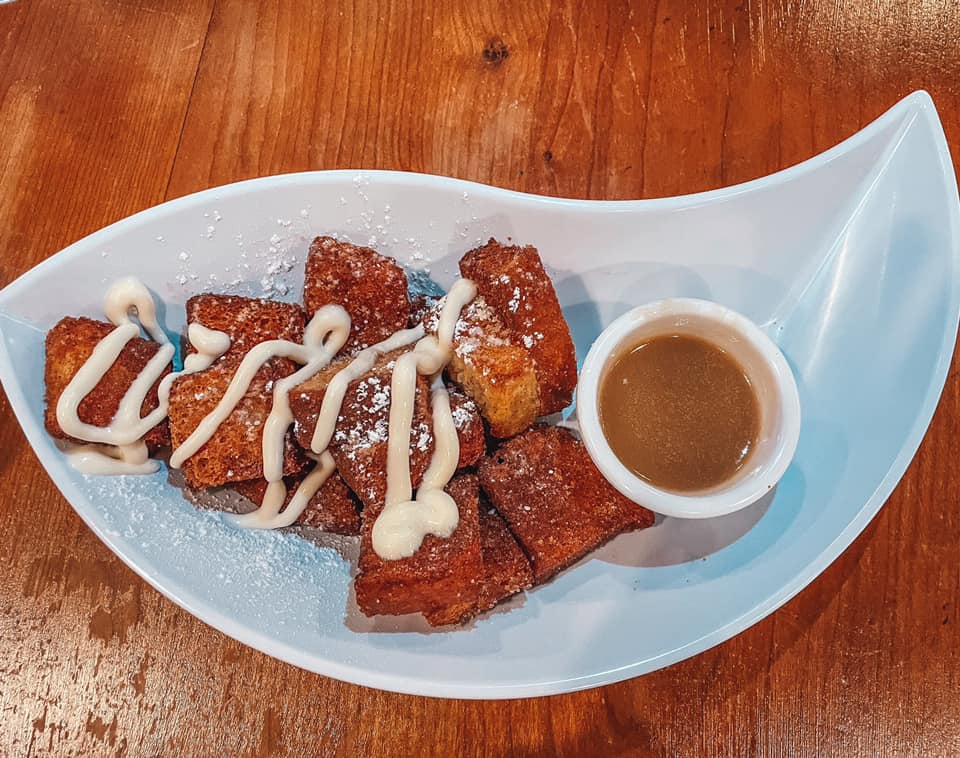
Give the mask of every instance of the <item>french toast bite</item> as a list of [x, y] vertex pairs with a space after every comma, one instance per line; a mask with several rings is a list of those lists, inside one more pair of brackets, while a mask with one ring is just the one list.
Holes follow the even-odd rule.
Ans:
[[[540, 399], [535, 364], [530, 350], [514, 341], [512, 335], [483, 297], [477, 297], [463, 309], [454, 329], [452, 356], [446, 373], [478, 406], [482, 416], [487, 420], [492, 436], [500, 438], [509, 437], [519, 433], [534, 423], [540, 411]], [[445, 301], [441, 299], [426, 315], [423, 323], [428, 334], [435, 334], [438, 328], [440, 314]]]
[[[386, 469], [392, 374], [396, 359], [407, 351], [403, 349], [380, 356], [370, 371], [348, 385], [329, 447], [340, 474], [365, 506], [384, 502], [386, 490]], [[329, 381], [353, 359], [347, 356], [336, 361], [290, 392], [290, 404], [295, 420], [296, 439], [304, 449], [309, 449]], [[433, 450], [432, 419], [429, 382], [425, 376], [417, 376], [410, 439], [410, 472], [414, 487], [418, 484], [431, 459]]]
[[510, 532], [502, 518], [481, 498], [479, 521], [483, 570], [479, 578], [477, 598], [474, 603], [464, 602], [439, 611], [424, 614], [431, 626], [439, 626], [464, 623], [474, 616], [492, 608], [502, 601], [530, 587], [533, 579], [531, 565], [516, 540]]
[[[186, 304], [187, 324], [198, 323], [209, 329], [223, 332], [230, 337], [230, 346], [220, 361], [238, 363], [255, 345], [268, 340], [285, 340], [297, 343], [302, 342], [305, 323], [305, 314], [299, 305], [265, 299], [204, 293], [191, 297]], [[196, 352], [195, 348], [188, 343], [188, 353]]]
[[[196, 323], [228, 334], [232, 347], [206, 370], [178, 377], [171, 388], [169, 416], [172, 445], [177, 447], [195, 430], [205, 416], [214, 410], [226, 391], [244, 356], [257, 344], [271, 340], [303, 341], [304, 313], [298, 305], [251, 298], [203, 294], [190, 299], [187, 305], [188, 323]], [[244, 395], [227, 419], [216, 429], [209, 441], [183, 463], [184, 476], [189, 485], [196, 488], [212, 487], [263, 477], [262, 448], [263, 425], [272, 409], [274, 382], [291, 374], [298, 368], [294, 362], [283, 358], [272, 358], [257, 371]], [[303, 468], [307, 461], [288, 433], [284, 453], [284, 475], [294, 474]]]
[[[349, 536], [358, 535], [360, 531], [360, 517], [357, 501], [339, 474], [335, 471], [313, 496], [304, 512], [297, 518], [295, 525], [315, 528], [331, 533]], [[245, 482], [240, 482], [232, 487], [235, 491], [259, 507], [263, 501], [268, 485], [264, 478]], [[299, 485], [305, 477], [302, 473], [284, 478], [287, 489], [287, 496], [284, 503], [284, 508], [288, 505]]]
[[539, 417], [562, 410], [570, 404], [577, 381], [577, 368], [575, 348], [552, 283], [545, 271], [536, 247], [503, 246], [492, 238], [486, 245], [468, 252], [460, 261], [461, 274], [476, 284], [478, 293], [496, 312], [498, 316], [514, 336], [514, 341], [521, 343], [530, 350], [535, 364], [540, 397]]
[[483, 490], [506, 521], [532, 563], [534, 583], [540, 584], [621, 532], [649, 527], [655, 520], [650, 511], [628, 500], [605, 480], [593, 463], [582, 443], [565, 429], [538, 425], [521, 435], [504, 443], [480, 463], [478, 471]]
[[533, 580], [532, 566], [515, 538], [500, 515], [488, 507], [486, 503], [481, 500], [480, 524], [481, 544], [484, 567], [484, 572], [477, 603], [478, 613], [492, 608], [502, 601], [532, 586]]
[[[113, 324], [88, 318], [64, 317], [47, 334], [45, 340], [45, 428], [50, 435], [57, 439], [79, 442], [65, 433], [57, 422], [56, 409], [59, 398], [70, 382], [91, 355], [97, 344], [115, 329]], [[113, 365], [107, 370], [102, 379], [78, 405], [78, 418], [85, 423], [103, 427], [108, 426], [115, 416], [122, 399], [130, 387], [159, 349], [158, 343], [137, 336], [128, 342]], [[144, 440], [151, 454], [168, 445], [170, 440], [168, 423], [164, 420], [145, 435]], [[171, 372], [169, 366], [147, 394], [141, 407], [141, 418], [159, 407], [157, 389], [162, 377]]]
[[[349, 385], [343, 399], [334, 435], [330, 442], [329, 449], [343, 478], [365, 505], [384, 502], [386, 490], [386, 474], [392, 371], [396, 360], [406, 349], [381, 355], [372, 369]], [[290, 406], [294, 415], [296, 439], [304, 449], [309, 450], [326, 389], [331, 379], [351, 361], [349, 356], [335, 361], [289, 393]], [[434, 445], [430, 384], [426, 376], [417, 376], [410, 443], [410, 472], [414, 488], [418, 485], [433, 455]], [[460, 445], [459, 468], [475, 465], [485, 451], [485, 430], [474, 403], [456, 390], [450, 393], [451, 410]]]
[[351, 332], [343, 351], [347, 355], [387, 339], [395, 332], [407, 327], [411, 309], [409, 300], [406, 272], [395, 261], [369, 248], [355, 245], [326, 236], [314, 238], [310, 247], [306, 263], [303, 301], [307, 311], [311, 316], [324, 305], [333, 304], [341, 305], [351, 317]]
[[381, 614], [398, 615], [417, 612], [431, 614], [435, 619], [447, 609], [463, 606], [474, 607], [477, 598], [479, 581], [483, 570], [479, 524], [479, 492], [476, 475], [462, 474], [452, 480], [446, 490], [456, 502], [459, 510], [459, 524], [448, 539], [427, 535], [418, 551], [408, 558], [384, 561], [375, 551], [372, 542], [372, 526], [383, 509], [381, 504], [365, 507], [362, 513], [361, 539], [355, 588], [358, 605], [363, 613], [369, 616]]
[[475, 402], [457, 389], [448, 387], [451, 411], [458, 437], [459, 447], [459, 458], [457, 468], [462, 469], [476, 465], [483, 456], [486, 450], [486, 437], [483, 422]]

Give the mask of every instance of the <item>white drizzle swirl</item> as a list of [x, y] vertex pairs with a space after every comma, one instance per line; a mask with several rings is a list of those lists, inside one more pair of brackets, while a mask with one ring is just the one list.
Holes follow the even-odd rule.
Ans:
[[[183, 371], [167, 375], [158, 386], [158, 407], [144, 417], [140, 416], [142, 405], [150, 389], [172, 360], [175, 349], [159, 325], [152, 296], [143, 284], [134, 278], [124, 278], [112, 285], [105, 298], [104, 312], [116, 328], [100, 341], [59, 397], [56, 409], [57, 422], [67, 435], [98, 445], [68, 445], [67, 453], [71, 466], [85, 474], [150, 474], [159, 469], [158, 463], [149, 459], [143, 437], [167, 416], [171, 384], [178, 376], [203, 370], [228, 349], [229, 336], [193, 323], [188, 330], [189, 340], [199, 352], [186, 358]], [[160, 347], [125, 393], [111, 422], [105, 427], [88, 424], [78, 419], [79, 404], [99, 383], [130, 340], [140, 336], [141, 325]], [[140, 326], [130, 318], [132, 309], [136, 311]]]
[[[339, 305], [328, 305], [318, 310], [305, 329], [303, 345], [280, 339], [257, 344], [244, 356], [218, 404], [171, 454], [170, 467], [178, 468], [208, 442], [241, 401], [258, 370], [269, 360], [282, 356], [302, 365], [296, 372], [274, 383], [271, 411], [265, 423], [262, 438], [263, 473], [268, 485], [260, 508], [234, 517], [238, 525], [249, 528], [279, 528], [292, 525], [336, 468], [328, 449], [348, 386], [373, 368], [381, 355], [413, 345], [414, 349], [398, 358], [392, 373], [385, 504], [373, 527], [373, 548], [383, 559], [394, 560], [414, 554], [427, 534], [449, 538], [459, 523], [457, 503], [444, 490], [455, 472], [459, 455], [459, 442], [441, 372], [449, 361], [454, 328], [463, 308], [476, 296], [476, 286], [464, 278], [454, 283], [442, 307], [436, 336], [425, 334], [423, 325], [396, 332], [386, 340], [360, 351], [327, 385], [308, 455], [317, 462], [284, 509], [287, 492], [283, 471], [286, 434], [294, 419], [289, 403], [289, 392], [327, 366], [346, 342], [351, 327], [349, 314]], [[175, 350], [157, 323], [154, 300], [140, 282], [130, 277], [111, 286], [103, 309], [116, 328], [101, 341], [58, 399], [57, 419], [66, 434], [96, 444], [67, 447], [73, 465], [86, 473], [153, 473], [159, 466], [148, 458], [143, 436], [168, 415], [170, 387], [177, 377], [206, 369], [229, 349], [229, 336], [194, 323], [188, 327], [188, 337], [198, 352], [186, 357], [183, 371], [168, 374], [158, 386], [158, 407], [142, 419], [139, 411], [149, 390], [171, 361]], [[80, 402], [98, 384], [129, 341], [140, 334], [140, 326], [131, 320], [130, 311], [135, 310], [141, 325], [161, 347], [126, 392], [113, 419], [105, 428], [83, 423], [76, 414]], [[409, 442], [418, 373], [433, 377], [431, 397], [435, 451], [414, 499], [409, 464]]]
[[[449, 397], [440, 373], [449, 361], [454, 330], [461, 311], [476, 295], [476, 287], [470, 280], [460, 279], [453, 286], [445, 299], [436, 336], [430, 335], [419, 340], [414, 349], [397, 360], [392, 377], [387, 466], [387, 488], [384, 507], [375, 522], [372, 531], [372, 544], [375, 552], [384, 559], [394, 560], [413, 556], [427, 534], [448, 538], [460, 523], [457, 503], [444, 490], [455, 472], [459, 456], [459, 442], [449, 403]], [[412, 422], [417, 374], [433, 375], [432, 396], [434, 454], [414, 499], [413, 497], [409, 461], [409, 439]]]

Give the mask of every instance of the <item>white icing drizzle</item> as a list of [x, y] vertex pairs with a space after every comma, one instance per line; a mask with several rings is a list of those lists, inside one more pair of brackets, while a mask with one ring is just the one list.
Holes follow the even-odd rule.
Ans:
[[[305, 331], [305, 345], [283, 340], [270, 340], [255, 345], [243, 358], [223, 395], [216, 406], [172, 453], [169, 464], [173, 468], [178, 468], [208, 442], [221, 424], [229, 417], [245, 394], [255, 375], [266, 362], [277, 357], [287, 358], [301, 364], [304, 368], [292, 374], [302, 382], [327, 365], [346, 340], [349, 333], [350, 319], [341, 306], [326, 306], [318, 310]], [[284, 434], [292, 419], [285, 399], [271, 425], [271, 435], [264, 434], [264, 460], [275, 468], [278, 455], [282, 475], [283, 434], [275, 434], [277, 427], [281, 425]], [[280, 443], [275, 443], [279, 435]], [[293, 385], [284, 383], [289, 388]]]
[[[116, 327], [96, 345], [90, 356], [68, 384], [59, 398], [56, 409], [57, 421], [66, 434], [86, 441], [120, 446], [132, 444], [143, 437], [165, 414], [156, 417], [161, 408], [141, 420], [140, 413], [142, 404], [150, 388], [172, 360], [175, 350], [157, 323], [154, 303], [150, 294], [139, 281], [129, 278], [118, 281], [110, 288], [105, 299], [104, 310], [108, 318]], [[161, 346], [128, 389], [121, 401], [114, 417], [107, 426], [101, 427], [83, 422], [78, 417], [78, 405], [97, 385], [117, 359], [129, 341], [140, 335], [140, 326], [129, 316], [132, 309], [136, 310], [138, 318], [146, 330]]]
[[[419, 340], [414, 349], [397, 360], [392, 376], [387, 465], [387, 488], [384, 507], [375, 522], [372, 531], [373, 550], [383, 559], [394, 560], [409, 557], [416, 552], [427, 534], [449, 538], [459, 523], [457, 503], [444, 491], [456, 469], [459, 453], [459, 442], [446, 391], [440, 373], [450, 359], [454, 329], [461, 311], [476, 296], [476, 287], [470, 280], [459, 279], [445, 298], [436, 336], [426, 336]], [[433, 375], [432, 396], [434, 454], [414, 499], [409, 464], [409, 440], [418, 374]]]
[[318, 310], [305, 329], [303, 344], [313, 355], [298, 371], [274, 383], [271, 411], [265, 423], [262, 442], [264, 475], [268, 482], [278, 481], [282, 476], [286, 432], [294, 419], [289, 403], [289, 394], [295, 387], [313, 377], [317, 372], [326, 367], [348, 339], [351, 323], [349, 315], [342, 307], [329, 305]]
[[68, 443], [64, 450], [70, 464], [76, 470], [86, 475], [151, 474], [159, 470], [159, 462], [149, 459], [147, 446], [142, 440], [130, 445], [116, 446], [109, 445]]
[[336, 469], [335, 463], [330, 453], [326, 451], [319, 456], [315, 456], [317, 463], [296, 489], [292, 498], [284, 509], [283, 505], [287, 491], [282, 479], [270, 481], [260, 507], [251, 512], [234, 516], [234, 521], [237, 525], [247, 528], [270, 529], [292, 526], [308, 506], [310, 501]]
[[316, 454], [326, 450], [333, 436], [344, 398], [349, 385], [371, 370], [380, 356], [413, 344], [423, 337], [424, 333], [423, 325], [412, 328], [398, 331], [386, 340], [359, 351], [352, 361], [332, 378], [326, 388], [311, 443], [311, 450]]
[[264, 427], [262, 446], [264, 476], [269, 484], [259, 508], [253, 512], [235, 517], [236, 524], [248, 528], [278, 528], [292, 525], [308, 506], [310, 500], [335, 470], [335, 463], [327, 448], [333, 436], [347, 388], [351, 383], [371, 369], [380, 355], [410, 344], [423, 336], [423, 327], [399, 331], [386, 340], [359, 352], [350, 363], [336, 374], [327, 385], [312, 440], [310, 456], [318, 461], [309, 475], [301, 482], [287, 506], [282, 508], [288, 492], [283, 477], [284, 445], [286, 433], [294, 418], [289, 403], [289, 392], [326, 366], [347, 340], [350, 328], [349, 315], [340, 306], [325, 306], [329, 310], [322, 319], [323, 308], [318, 312], [305, 331], [304, 346], [315, 352], [312, 358], [297, 372], [275, 383], [272, 408]]
[[[257, 371], [271, 358], [289, 358], [302, 366], [296, 372], [274, 383], [271, 411], [263, 427], [262, 450], [264, 477], [269, 485], [259, 509], [234, 517], [238, 525], [250, 528], [278, 528], [292, 525], [336, 468], [328, 449], [348, 386], [372, 369], [381, 355], [413, 345], [413, 349], [397, 359], [392, 373], [385, 504], [372, 529], [373, 548], [383, 559], [394, 560], [414, 554], [427, 534], [449, 538], [459, 523], [458, 504], [444, 491], [457, 469], [459, 441], [441, 373], [450, 359], [454, 329], [462, 310], [477, 294], [472, 281], [459, 279], [444, 300], [436, 336], [425, 334], [423, 325], [396, 332], [386, 340], [360, 351], [327, 385], [308, 453], [317, 462], [284, 509], [287, 492], [283, 472], [286, 433], [294, 419], [289, 403], [289, 392], [327, 366], [346, 341], [351, 327], [349, 316], [341, 306], [329, 305], [318, 310], [305, 329], [303, 345], [284, 340], [270, 340], [254, 346], [241, 361], [226, 390], [215, 407], [171, 455], [170, 466], [175, 469], [207, 443], [245, 395]], [[86, 473], [153, 473], [159, 465], [148, 458], [143, 436], [167, 415], [171, 385], [180, 376], [209, 368], [230, 346], [229, 336], [196, 323], [188, 326], [188, 336], [197, 353], [186, 356], [183, 371], [169, 374], [158, 386], [159, 407], [142, 419], [139, 415], [145, 396], [173, 358], [174, 349], [157, 322], [154, 302], [145, 287], [133, 278], [118, 281], [107, 294], [104, 311], [116, 328], [100, 342], [61, 395], [57, 405], [57, 420], [67, 434], [99, 445], [67, 447], [73, 465]], [[129, 317], [134, 308], [141, 325], [161, 347], [124, 395], [114, 419], [104, 428], [82, 423], [76, 414], [79, 403], [100, 381], [141, 327]], [[418, 374], [433, 377], [431, 397], [435, 452], [414, 499], [409, 463], [409, 443]]]
[[[56, 409], [57, 421], [67, 435], [98, 445], [69, 447], [67, 453], [72, 466], [85, 474], [149, 474], [159, 469], [158, 463], [149, 460], [143, 437], [168, 415], [170, 386], [177, 377], [206, 368], [229, 348], [229, 336], [194, 324], [189, 327], [188, 337], [199, 353], [186, 357], [184, 371], [168, 374], [158, 386], [158, 407], [145, 416], [140, 416], [142, 405], [150, 389], [172, 360], [175, 349], [158, 323], [154, 301], [146, 287], [135, 278], [125, 278], [112, 285], [105, 298], [104, 313], [116, 328], [96, 345], [91, 355], [70, 381], [58, 400]], [[112, 420], [103, 428], [79, 420], [78, 409], [83, 399], [98, 385], [130, 340], [140, 336], [140, 324], [160, 347], [125, 393]], [[131, 310], [136, 310], [139, 326], [131, 317]]]
[[[443, 490], [455, 474], [460, 455], [459, 441], [453, 416], [450, 407], [449, 394], [442, 380], [439, 376], [434, 379], [431, 393], [433, 422], [433, 431], [436, 442], [434, 453], [428, 468], [424, 473], [417, 497], [422, 496], [425, 491], [434, 490]], [[446, 444], [441, 444], [441, 439]]]
[[183, 370], [164, 378], [164, 383], [169, 384], [164, 398], [169, 399], [169, 386], [173, 383], [174, 379], [184, 375], [195, 373], [206, 369], [229, 349], [231, 342], [230, 337], [225, 332], [210, 329], [199, 323], [195, 322], [188, 325], [188, 340], [197, 352], [188, 354], [183, 361]]
[[289, 392], [328, 365], [347, 340], [351, 323], [348, 313], [340, 306], [329, 305], [319, 309], [305, 329], [303, 345], [311, 354], [308, 360], [298, 371], [274, 383], [272, 407], [264, 426], [262, 441], [263, 472], [268, 485], [260, 507], [251, 513], [235, 517], [236, 524], [248, 528], [278, 528], [292, 525], [308, 506], [311, 499], [336, 469], [332, 456], [324, 450], [318, 455], [310, 455], [318, 462], [299, 485], [289, 503], [281, 512], [288, 491], [283, 480], [283, 469], [286, 434], [294, 419], [289, 402]]

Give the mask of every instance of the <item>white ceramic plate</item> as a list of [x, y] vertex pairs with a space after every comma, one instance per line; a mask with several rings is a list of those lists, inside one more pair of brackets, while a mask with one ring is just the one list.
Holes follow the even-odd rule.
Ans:
[[[437, 696], [492, 698], [545, 695], [618, 681], [677, 662], [731, 637], [777, 608], [819, 574], [869, 522], [902, 476], [931, 419], [949, 366], [957, 327], [960, 226], [956, 183], [943, 133], [929, 96], [916, 92], [850, 140], [810, 161], [758, 181], [693, 196], [634, 202], [586, 202], [525, 195], [441, 177], [385, 172], [318, 172], [265, 178], [218, 188], [160, 205], [89, 236], [38, 266], [0, 292], [0, 377], [28, 439], [53, 480], [93, 531], [145, 580], [196, 616], [240, 641], [306, 669], [369, 686]], [[635, 304], [672, 295], [716, 299], [764, 324], [795, 368], [805, 420], [795, 460], [771, 499], [728, 517], [692, 523], [668, 519], [640, 534], [623, 536], [553, 581], [464, 630], [428, 634], [411, 619], [367, 621], [357, 613], [349, 588], [349, 566], [335, 551], [287, 534], [237, 532], [217, 513], [196, 511], [162, 473], [147, 478], [84, 478], [71, 470], [42, 429], [43, 332], [65, 314], [97, 315], [106, 284], [120, 275], [137, 274], [167, 303], [161, 314], [171, 334], [182, 328], [186, 297], [202, 290], [262, 293], [298, 294], [307, 242], [314, 234], [335, 232], [373, 246], [448, 285], [461, 253], [492, 235], [537, 245], [551, 271], [581, 358], [604, 325]]]

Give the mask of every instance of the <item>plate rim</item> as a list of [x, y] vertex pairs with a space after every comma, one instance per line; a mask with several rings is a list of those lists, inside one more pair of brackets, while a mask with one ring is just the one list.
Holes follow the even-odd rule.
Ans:
[[323, 170], [280, 174], [225, 184], [170, 200], [121, 219], [75, 242], [29, 269], [0, 290], [0, 310], [37, 276], [81, 254], [80, 247], [110, 237], [148, 216], [155, 218], [212, 199], [248, 191], [253, 186], [287, 184], [313, 180], [334, 181], [360, 174], [382, 184], [424, 183], [468, 192], [491, 193], [512, 202], [542, 204], [607, 212], [660, 211], [707, 203], [775, 186], [823, 167], [854, 149], [893, 122], [914, 111], [914, 118], [923, 117], [937, 153], [944, 185], [954, 193], [950, 214], [953, 271], [946, 327], [940, 351], [922, 406], [897, 455], [873, 493], [828, 546], [782, 587], [759, 601], [748, 611], [695, 640], [645, 660], [573, 678], [540, 680], [515, 684], [481, 684], [451, 680], [439, 683], [429, 679], [384, 672], [311, 654], [276, 639], [270, 638], [152, 575], [94, 522], [94, 514], [73, 504], [88, 500], [71, 481], [47, 467], [56, 454], [38, 420], [30, 413], [28, 401], [19, 381], [8, 381], [15, 376], [6, 340], [0, 340], [0, 379], [16, 417], [39, 463], [83, 522], [121, 561], [161, 594], [207, 625], [265, 654], [314, 673], [357, 684], [406, 694], [463, 699], [508, 699], [566, 693], [614, 683], [660, 669], [699, 654], [735, 636], [781, 607], [818, 577], [865, 529], [896, 487], [919, 448], [937, 408], [951, 364], [960, 320], [960, 289], [957, 284], [960, 267], [960, 205], [954, 169], [943, 128], [929, 93], [919, 90], [907, 96], [862, 129], [828, 150], [780, 171], [739, 184], [696, 193], [638, 200], [587, 200], [536, 195], [446, 176], [411, 172], [356, 169]]

